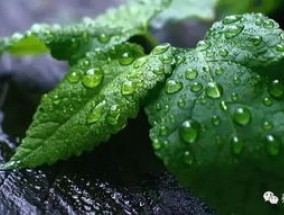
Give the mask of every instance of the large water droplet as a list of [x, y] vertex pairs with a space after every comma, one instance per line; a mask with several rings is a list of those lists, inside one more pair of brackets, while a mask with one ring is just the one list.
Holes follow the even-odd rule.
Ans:
[[243, 126], [248, 124], [249, 122], [250, 124], [251, 118], [251, 113], [249, 109], [244, 107], [245, 108], [242, 107], [238, 108], [237, 108], [233, 115], [233, 118], [234, 122], [240, 125], [244, 125]]
[[105, 107], [106, 101], [104, 100], [101, 102], [100, 102], [88, 116], [87, 118], [87, 122], [88, 124], [92, 124], [98, 122], [102, 117], [105, 112]]
[[114, 125], [118, 124], [119, 120], [119, 118], [121, 115], [121, 110], [119, 106], [120, 105], [112, 105], [110, 109], [109, 113], [107, 117], [107, 121], [110, 125]]
[[185, 75], [186, 79], [190, 80], [194, 80], [196, 77], [197, 79], [198, 73], [196, 69], [188, 69], [185, 73]]
[[244, 141], [242, 139], [237, 136], [233, 136], [231, 140], [231, 147], [233, 154], [238, 155], [243, 151], [244, 147]]
[[168, 128], [165, 126], [161, 126], [159, 130], [159, 135], [162, 136], [167, 136], [169, 132]]
[[229, 39], [234, 37], [238, 35], [243, 31], [244, 27], [243, 25], [231, 25], [233, 26], [228, 26], [225, 31], [224, 33], [225, 37], [225, 38]]
[[236, 22], [242, 18], [243, 17], [239, 16], [231, 15], [233, 16], [228, 16], [224, 18], [222, 22], [223, 22], [224, 25], [232, 24]]
[[135, 91], [135, 87], [133, 82], [131, 81], [127, 81], [123, 83], [122, 86], [121, 91], [122, 95], [130, 95], [134, 93]]
[[279, 139], [273, 135], [270, 134], [266, 136], [266, 145], [267, 151], [270, 155], [275, 156], [279, 154], [280, 152], [281, 143]]
[[280, 44], [279, 43], [276, 47], [276, 51], [280, 52], [284, 52], [284, 45]]
[[194, 161], [194, 157], [193, 156], [189, 151], [185, 151], [183, 155], [183, 159], [184, 163], [188, 165], [192, 165]]
[[134, 58], [132, 54], [133, 53], [128, 52], [124, 52], [121, 56], [119, 60], [119, 63], [122, 65], [127, 65], [131, 64], [134, 60]]
[[152, 52], [154, 55], [159, 55], [164, 53], [169, 49], [170, 45], [169, 43], [164, 43], [166, 44], [162, 44], [160, 45], [155, 47]]
[[97, 87], [101, 84], [104, 77], [104, 72], [99, 68], [95, 68], [97, 69], [92, 69], [88, 70], [84, 76], [83, 77], [82, 81], [83, 85], [89, 88], [93, 88]]
[[211, 120], [212, 124], [215, 126], [217, 126], [221, 124], [221, 120], [219, 116], [215, 115], [214, 115]]
[[194, 82], [191, 86], [191, 88], [190, 88], [192, 92], [198, 92], [202, 90], [203, 89], [203, 85], [202, 84], [198, 82]]
[[183, 87], [181, 82], [173, 80], [169, 80], [166, 82], [165, 89], [166, 93], [170, 94], [175, 93], [181, 90], [182, 88]]
[[261, 44], [263, 40], [261, 36], [254, 36], [250, 38], [251, 43], [255, 46], [257, 46]]
[[263, 104], [266, 106], [271, 106], [273, 103], [272, 99], [268, 97], [264, 97], [266, 98], [263, 98]]
[[100, 43], [104, 43], [104, 44], [109, 42], [111, 38], [111, 37], [103, 33], [99, 35], [98, 38], [97, 38]]
[[81, 78], [79, 74], [78, 73], [73, 71], [74, 72], [70, 72], [66, 75], [68, 76], [66, 77], [69, 82], [72, 83], [78, 83], [76, 82], [80, 81]]
[[182, 140], [187, 143], [191, 143], [195, 142], [198, 136], [199, 132], [199, 123], [193, 120], [188, 120], [184, 121], [179, 129], [179, 134]]
[[274, 80], [271, 85], [269, 89], [269, 94], [270, 92], [271, 96], [273, 96], [277, 98], [282, 96], [284, 91], [283, 87], [279, 80]]
[[221, 97], [223, 93], [223, 90], [221, 85], [217, 84], [214, 82], [209, 82], [207, 86], [205, 92], [206, 90], [206, 95], [211, 98], [217, 99]]

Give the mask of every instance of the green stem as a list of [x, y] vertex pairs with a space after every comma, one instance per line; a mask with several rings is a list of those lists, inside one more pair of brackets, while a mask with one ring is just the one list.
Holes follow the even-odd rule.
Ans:
[[159, 46], [159, 41], [149, 32], [148, 32], [144, 35], [146, 39], [146, 41], [147, 39], [152, 46], [153, 47], [157, 46], [158, 44]]

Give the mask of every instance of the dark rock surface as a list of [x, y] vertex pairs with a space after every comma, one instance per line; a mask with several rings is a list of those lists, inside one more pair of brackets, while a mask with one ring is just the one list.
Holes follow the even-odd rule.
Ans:
[[[81, 157], [58, 163], [50, 167], [44, 167], [19, 171], [0, 171], [0, 214], [10, 215], [51, 214], [180, 214], [194, 215], [202, 214], [207, 215], [212, 214], [205, 203], [201, 201], [184, 188], [180, 186], [174, 176], [167, 172], [160, 161], [154, 156], [148, 136], [148, 125], [144, 115], [140, 114], [138, 119], [131, 121], [129, 126], [106, 143], [89, 153], [84, 153]], [[40, 97], [44, 93], [52, 89], [61, 78], [66, 67], [65, 63], [57, 62], [46, 56], [33, 59], [27, 57], [20, 59], [12, 59], [8, 56], [3, 55], [0, 62], [0, 163], [7, 161], [14, 151], [25, 131], [30, 123]], [[52, 23], [56, 22], [67, 23], [84, 15], [93, 16], [113, 4], [119, 4], [120, 1], [100, 0], [88, 1], [72, 0], [52, 1], [44, 0], [40, 1], [36, 0], [13, 0], [9, 1], [0, 1], [0, 36], [5, 36], [17, 31], [22, 31], [28, 28], [33, 22], [45, 22]], [[165, 35], [160, 35], [161, 38], [170, 38]]]

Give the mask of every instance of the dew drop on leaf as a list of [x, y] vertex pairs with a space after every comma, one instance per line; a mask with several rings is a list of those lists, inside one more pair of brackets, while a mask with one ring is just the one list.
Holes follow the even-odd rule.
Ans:
[[102, 117], [105, 111], [105, 107], [106, 101], [104, 100], [101, 102], [100, 102], [88, 116], [87, 118], [87, 122], [88, 124], [92, 124], [98, 122]]
[[119, 106], [120, 105], [112, 105], [110, 109], [109, 113], [107, 117], [107, 121], [110, 125], [114, 125], [118, 124], [119, 120], [119, 118], [121, 115], [121, 110]]
[[262, 101], [265, 106], [271, 106], [273, 103], [272, 99], [268, 97], [263, 98], [263, 101]]
[[231, 96], [231, 97], [233, 101], [237, 101], [239, 98], [238, 94], [234, 92], [233, 92]]
[[99, 68], [95, 69], [89, 69], [83, 77], [82, 80], [83, 85], [89, 88], [93, 88], [97, 87], [102, 83], [104, 76], [104, 72]]
[[221, 85], [217, 84], [214, 82], [209, 82], [205, 90], [207, 96], [211, 98], [217, 99], [221, 97], [223, 93], [223, 90]]
[[103, 33], [99, 35], [98, 38], [97, 38], [100, 43], [104, 43], [104, 44], [109, 42], [111, 38], [111, 37]]
[[142, 58], [138, 58], [133, 64], [133, 66], [136, 70], [137, 69], [141, 67], [146, 63], [147, 63], [148, 59], [147, 57], [140, 57]]
[[211, 120], [212, 124], [215, 126], [217, 126], [221, 124], [221, 120], [219, 116], [215, 115], [214, 115]]
[[227, 57], [229, 53], [226, 49], [221, 49], [219, 52], [220, 56], [225, 57]]
[[225, 72], [224, 71], [222, 68], [218, 67], [217, 69], [216, 67], [215, 74], [217, 75], [221, 75]]
[[167, 136], [169, 132], [167, 127], [165, 126], [161, 126], [159, 130], [159, 135], [162, 136]]
[[155, 69], [154, 68], [153, 73], [157, 75], [161, 75], [165, 73], [165, 71], [163, 67], [160, 67]]
[[186, 100], [184, 99], [179, 99], [177, 103], [178, 107], [182, 108], [186, 107]]
[[236, 22], [242, 18], [243, 17], [239, 16], [231, 15], [233, 16], [228, 16], [224, 18], [222, 22], [223, 22], [224, 25], [232, 24]]
[[276, 51], [280, 52], [284, 52], [284, 45], [280, 44], [279, 43], [276, 47]]
[[191, 88], [190, 88], [192, 92], [198, 92], [202, 90], [203, 89], [203, 85], [202, 84], [198, 82], [194, 82], [191, 86]]
[[189, 143], [194, 143], [196, 140], [198, 136], [200, 127], [198, 122], [197, 122], [193, 120], [187, 120], [183, 122], [179, 129], [179, 133], [180, 137], [184, 142]]
[[269, 91], [270, 95], [277, 98], [277, 97], [281, 97], [282, 96], [284, 91], [283, 88], [282, 84], [278, 81], [280, 80], [274, 80], [270, 86]]
[[181, 90], [182, 88], [183, 87], [181, 82], [173, 80], [169, 80], [166, 82], [165, 89], [166, 93], [171, 94], [175, 93]]
[[135, 91], [135, 87], [132, 81], [125, 81], [122, 85], [121, 91], [122, 95], [130, 95], [134, 93]]
[[194, 80], [196, 77], [197, 79], [198, 73], [196, 69], [188, 69], [185, 73], [185, 75], [186, 79], [190, 80]]
[[153, 140], [153, 148], [156, 150], [158, 150], [162, 148], [163, 144], [163, 142], [156, 138], [156, 139]]
[[233, 26], [229, 26], [225, 29], [224, 36], [225, 34], [225, 38], [229, 39], [234, 37], [238, 35], [243, 31], [244, 27], [243, 25], [231, 25]]
[[204, 51], [208, 49], [211, 45], [211, 43], [209, 42], [207, 42], [203, 40], [202, 40], [198, 42], [196, 46], [197, 50], [202, 51]]
[[244, 147], [244, 141], [237, 136], [233, 136], [231, 140], [231, 147], [233, 154], [238, 155], [243, 151]]
[[240, 107], [241, 108], [237, 108], [233, 115], [233, 118], [234, 122], [240, 125], [244, 125], [243, 126], [248, 124], [249, 122], [250, 124], [251, 118], [251, 113], [249, 109], [248, 108]]
[[250, 38], [251, 43], [255, 46], [257, 46], [261, 44], [263, 42], [262, 37], [258, 36], [254, 36]]
[[66, 77], [69, 82], [71, 83], [75, 83], [79, 82], [81, 78], [79, 74], [73, 71], [74, 72], [70, 72], [66, 75], [68, 76]]
[[127, 65], [131, 64], [134, 60], [134, 56], [133, 58], [132, 53], [128, 52], [124, 52], [121, 56], [119, 60], [119, 63], [122, 65]]
[[173, 60], [172, 56], [170, 55], [165, 55], [167, 54], [163, 55], [160, 57], [160, 60], [165, 64], [171, 64]]
[[269, 121], [264, 121], [262, 125], [262, 129], [265, 130], [270, 130], [274, 127], [273, 126]]
[[192, 165], [194, 161], [194, 157], [193, 156], [189, 151], [185, 151], [183, 155], [183, 159], [184, 163], [188, 165]]
[[270, 155], [275, 156], [279, 154], [280, 150], [280, 148], [281, 144], [278, 138], [273, 135], [270, 134], [265, 137], [266, 139], [266, 147], [267, 151]]
[[162, 44], [155, 47], [152, 52], [154, 55], [159, 55], [164, 53], [169, 49], [170, 45], [169, 43], [164, 43], [166, 44]]

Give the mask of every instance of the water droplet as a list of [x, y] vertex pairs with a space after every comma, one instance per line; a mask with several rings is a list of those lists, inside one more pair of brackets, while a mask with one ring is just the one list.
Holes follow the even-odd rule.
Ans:
[[263, 27], [268, 28], [274, 28], [275, 26], [274, 21], [272, 20], [263, 20]]
[[263, 40], [261, 36], [254, 36], [250, 38], [251, 43], [255, 46], [257, 46], [261, 44]]
[[165, 55], [167, 54], [163, 55], [160, 57], [160, 60], [163, 62], [161, 63], [167, 64], [171, 64], [173, 60], [172, 56], [170, 55]]
[[110, 125], [114, 125], [118, 124], [119, 120], [119, 118], [121, 115], [121, 110], [119, 106], [120, 105], [112, 105], [110, 109], [109, 114], [107, 117], [107, 121]]
[[163, 144], [163, 142], [156, 138], [156, 139], [153, 140], [153, 148], [156, 150], [158, 150], [162, 148]]
[[270, 134], [266, 136], [266, 145], [267, 151], [270, 155], [275, 156], [279, 154], [280, 152], [281, 143], [278, 138], [273, 135]]
[[231, 15], [233, 16], [228, 16], [224, 18], [222, 22], [223, 22], [224, 25], [232, 24], [236, 22], [242, 18], [243, 17], [239, 16]]
[[209, 73], [210, 71], [210, 70], [209, 66], [205, 66], [204, 65], [203, 70], [205, 73]]
[[192, 165], [194, 161], [194, 157], [193, 156], [189, 151], [185, 151], [183, 155], [183, 162], [184, 160], [185, 164], [190, 165]]
[[181, 64], [185, 62], [186, 61], [186, 57], [183, 55], [178, 55], [176, 60], [177, 62], [177, 64]]
[[233, 83], [236, 85], [240, 85], [241, 83], [241, 81], [239, 77], [238, 76], [234, 76], [233, 79]]
[[220, 117], [216, 115], [214, 115], [211, 120], [212, 124], [216, 126], [220, 125], [221, 121]]
[[160, 45], [155, 47], [152, 52], [154, 55], [159, 55], [164, 53], [169, 49], [170, 45], [169, 43], [164, 43], [166, 44], [162, 44]]
[[225, 31], [224, 33], [225, 37], [225, 38], [229, 39], [234, 37], [238, 35], [243, 31], [244, 27], [243, 25], [231, 25], [233, 26], [228, 26]]
[[244, 108], [240, 107], [242, 108], [237, 108], [233, 115], [233, 118], [234, 122], [240, 125], [244, 125], [243, 126], [248, 124], [249, 122], [250, 124], [251, 118], [251, 113], [249, 109], [248, 108]]
[[219, 52], [220, 56], [225, 57], [227, 57], [229, 53], [226, 49], [221, 49]]
[[231, 140], [231, 146], [232, 152], [236, 155], [238, 155], [243, 151], [244, 147], [244, 141], [237, 136], [233, 136]]
[[137, 69], [143, 66], [148, 60], [148, 58], [146, 57], [140, 57], [142, 58], [138, 58], [133, 64], [133, 66], [136, 70]]
[[221, 75], [225, 72], [224, 71], [222, 68], [218, 67], [217, 69], [216, 67], [215, 74], [217, 75]]
[[86, 75], [84, 75], [82, 81], [83, 85], [89, 88], [93, 88], [97, 87], [101, 84], [104, 77], [104, 73], [101, 68], [97, 68], [95, 69], [91, 69], [86, 72]]
[[264, 121], [262, 125], [262, 129], [265, 130], [270, 130], [274, 127], [273, 126], [269, 121]]
[[277, 98], [282, 96], [284, 91], [283, 88], [283, 87], [279, 80], [274, 80], [271, 85], [269, 89], [269, 92], [271, 96], [273, 96]]
[[206, 95], [211, 98], [217, 99], [221, 97], [223, 93], [223, 90], [221, 85], [217, 84], [214, 82], [209, 82], [207, 86], [205, 92], [206, 90]]
[[233, 92], [231, 97], [233, 101], [237, 101], [239, 98], [238, 94], [234, 92]]
[[284, 45], [280, 44], [279, 43], [276, 47], [276, 51], [280, 52], [284, 52]]
[[179, 129], [179, 134], [182, 140], [187, 143], [191, 143], [195, 142], [198, 136], [199, 132], [199, 123], [193, 120], [188, 120], [184, 121]]
[[186, 100], [184, 99], [179, 99], [177, 103], [178, 107], [182, 108], [186, 107]]
[[66, 75], [68, 76], [66, 77], [69, 82], [72, 83], [78, 83], [76, 82], [80, 81], [81, 78], [79, 74], [73, 71], [74, 72], [70, 72]]
[[134, 58], [132, 54], [133, 53], [128, 52], [124, 52], [121, 56], [120, 60], [119, 58], [119, 63], [122, 65], [127, 65], [131, 64], [134, 60]]
[[166, 82], [165, 89], [166, 93], [170, 94], [175, 93], [181, 90], [182, 88], [183, 87], [181, 82], [173, 80], [169, 80]]
[[167, 136], [169, 132], [167, 127], [165, 126], [161, 126], [159, 130], [159, 135], [162, 136]]
[[198, 92], [202, 90], [203, 89], [203, 85], [202, 84], [198, 82], [194, 82], [191, 86], [190, 90], [191, 88], [191, 91], [196, 92]]
[[157, 75], [161, 75], [165, 73], [165, 71], [163, 67], [158, 67], [160, 68], [153, 69], [153, 73]]
[[104, 43], [104, 44], [109, 42], [111, 38], [111, 37], [103, 33], [99, 35], [98, 38], [97, 38], [100, 43]]
[[130, 95], [134, 93], [135, 91], [135, 87], [132, 81], [127, 81], [123, 83], [122, 86], [121, 91], [122, 95]]
[[271, 106], [273, 103], [272, 99], [268, 97], [264, 97], [266, 98], [263, 98], [263, 104], [266, 106]]
[[227, 111], [228, 109], [226, 102], [223, 100], [220, 102], [220, 106], [223, 111]]
[[88, 116], [87, 118], [87, 122], [88, 124], [92, 124], [98, 122], [101, 118], [102, 120], [102, 115], [104, 114], [105, 110], [104, 111], [106, 102], [104, 99], [102, 102], [100, 102]]
[[198, 75], [198, 73], [196, 69], [188, 69], [185, 73], [185, 75], [186, 79], [190, 80], [194, 80]]
[[196, 46], [197, 50], [202, 51], [204, 51], [208, 49], [211, 45], [211, 43], [203, 40], [202, 40], [198, 42]]

